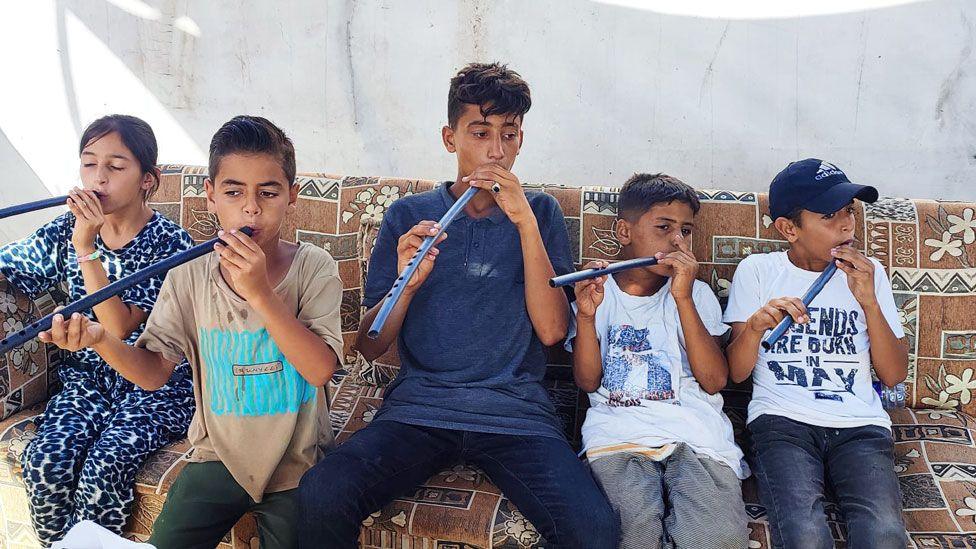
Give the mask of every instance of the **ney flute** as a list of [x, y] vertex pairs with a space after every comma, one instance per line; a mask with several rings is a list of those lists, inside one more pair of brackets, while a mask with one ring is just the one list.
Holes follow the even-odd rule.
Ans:
[[[832, 260], [803, 296], [801, 300], [805, 306], [809, 306], [813, 300], [823, 289], [837, 269], [836, 260]], [[761, 343], [764, 350], [769, 351], [775, 342], [787, 332], [794, 323], [793, 319], [788, 313]]]
[[[7, 337], [0, 341], [0, 354], [5, 353], [35, 338], [39, 333], [50, 329], [55, 315], [59, 314], [67, 318], [76, 312], [81, 313], [135, 285], [153, 277], [163, 275], [171, 269], [208, 253], [212, 251], [215, 244], [224, 242], [219, 238], [214, 238], [171, 256], [155, 264], [137, 271], [106, 286], [63, 308], [44, 317]], [[250, 237], [254, 230], [249, 227], [244, 227], [238, 230]]]
[[654, 256], [621, 261], [612, 264], [604, 268], [595, 268], [587, 269], [551, 278], [548, 283], [552, 287], [556, 287], [572, 285], [580, 281], [614, 273], [625, 270], [640, 267], [657, 265], [658, 261]]
[[381, 332], [389, 315], [399, 300], [407, 284], [430, 249], [452, 221], [463, 208], [480, 189], [476, 187], [470, 187], [460, 196], [439, 221], [440, 227], [436, 234], [425, 237], [421, 245], [402, 272], [395, 281], [391, 289], [388, 293], [369, 330], [366, 335], [372, 339], [377, 339]]

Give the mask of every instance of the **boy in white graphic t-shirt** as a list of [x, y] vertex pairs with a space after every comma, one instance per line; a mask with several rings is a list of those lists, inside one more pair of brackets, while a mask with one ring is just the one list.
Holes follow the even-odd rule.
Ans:
[[[740, 382], [752, 376], [754, 389], [747, 420], [752, 437], [752, 467], [759, 483], [760, 498], [767, 509], [775, 547], [834, 547], [824, 510], [825, 486], [830, 485], [847, 523], [849, 548], [905, 548], [907, 541], [902, 519], [899, 483], [894, 471], [891, 423], [872, 384], [872, 366], [879, 380], [890, 388], [907, 377], [908, 355], [891, 288], [882, 266], [853, 247], [856, 221], [854, 199], [872, 203], [879, 197], [875, 188], [852, 184], [838, 167], [815, 158], [791, 163], [772, 180], [769, 195], [770, 210], [775, 226], [790, 245], [790, 251], [751, 255], [740, 263], [736, 270], [724, 319], [733, 326], [732, 341], [727, 350], [732, 381]], [[804, 293], [832, 260], [839, 269], [808, 307], [798, 297]], [[761, 339], [787, 315], [793, 318], [796, 324], [766, 352], [760, 348]]]
[[[668, 175], [636, 174], [626, 182], [619, 196], [616, 235], [622, 247], [621, 259], [654, 256], [660, 260], [657, 266], [629, 270], [576, 284], [575, 320], [565, 346], [573, 352], [575, 382], [589, 393], [590, 406], [582, 430], [584, 448], [593, 472], [621, 520], [621, 548], [743, 548], [749, 542], [739, 480], [749, 475], [741, 452], [734, 442], [732, 425], [722, 411], [723, 399], [718, 393], [726, 384], [729, 370], [718, 339], [727, 332], [716, 297], [705, 283], [695, 280], [698, 264], [690, 248], [690, 238], [700, 203], [693, 188]], [[587, 267], [604, 266], [607, 262], [592, 262]]]

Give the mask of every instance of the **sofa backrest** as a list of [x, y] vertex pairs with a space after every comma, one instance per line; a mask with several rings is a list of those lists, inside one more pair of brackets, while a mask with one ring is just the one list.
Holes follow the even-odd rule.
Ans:
[[[909, 406], [955, 408], [976, 413], [976, 320], [976, 203], [886, 198], [858, 209], [857, 236], [863, 251], [886, 266], [902, 321], [910, 342], [911, 364], [906, 387]], [[386, 207], [401, 196], [432, 189], [433, 181], [388, 178], [337, 176], [318, 173], [299, 174], [300, 198], [296, 213], [285, 222], [284, 236], [290, 240], [312, 242], [330, 251], [338, 262], [343, 285], [342, 322], [347, 367], [368, 382], [382, 385], [396, 372], [396, 356], [392, 351], [371, 365], [360, 362], [351, 347], [359, 324], [362, 286], [376, 232]], [[710, 285], [723, 304], [737, 263], [750, 254], [784, 249], [786, 245], [772, 225], [765, 193], [701, 190], [702, 209], [697, 219], [692, 248], [701, 264], [698, 277]], [[573, 188], [545, 185], [525, 188], [552, 194], [562, 207], [577, 265], [593, 259], [617, 259], [620, 250], [613, 231], [616, 218], [617, 189], [610, 187]], [[171, 165], [163, 167], [163, 181], [152, 205], [185, 227], [196, 240], [211, 238], [217, 230], [215, 217], [207, 212], [203, 186], [206, 170], [202, 167]], [[566, 357], [556, 353], [552, 362], [567, 364]]]

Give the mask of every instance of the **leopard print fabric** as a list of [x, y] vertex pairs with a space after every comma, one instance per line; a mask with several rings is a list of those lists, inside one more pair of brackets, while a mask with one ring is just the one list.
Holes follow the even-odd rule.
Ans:
[[[152, 451], [184, 436], [194, 410], [192, 381], [187, 364], [180, 365], [166, 386], [152, 393], [139, 389], [112, 369], [90, 348], [69, 355], [57, 372], [64, 388], [49, 401], [36, 435], [23, 453], [24, 477], [31, 507], [32, 519], [40, 541], [46, 545], [60, 539], [68, 529], [80, 520], [90, 519], [120, 534], [132, 503], [134, 476]], [[23, 240], [0, 247], [0, 270], [10, 283], [32, 298], [61, 283], [66, 285], [69, 301], [75, 301], [87, 294], [71, 238], [75, 216], [67, 212]], [[192, 239], [180, 226], [156, 212], [134, 239], [120, 249], [108, 250], [99, 236], [95, 242], [110, 283], [194, 245]], [[163, 280], [157, 276], [123, 292], [120, 297], [126, 303], [151, 312]], [[142, 332], [142, 325], [125, 340], [133, 344]]]

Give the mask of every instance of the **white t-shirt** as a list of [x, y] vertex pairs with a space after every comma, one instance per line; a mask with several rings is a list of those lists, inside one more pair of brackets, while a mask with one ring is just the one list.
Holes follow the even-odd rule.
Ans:
[[[846, 274], [838, 269], [808, 308], [811, 321], [805, 325], [794, 325], [767, 353], [761, 347], [753, 374], [754, 389], [748, 412], [749, 423], [763, 414], [778, 415], [816, 426], [840, 428], [874, 425], [890, 428], [891, 422], [872, 384], [870, 346], [864, 312], [849, 288]], [[743, 260], [736, 269], [724, 318], [726, 323], [745, 322], [770, 299], [787, 296], [802, 296], [821, 273], [803, 270], [792, 264], [785, 251], [752, 255]], [[895, 336], [904, 337], [889, 281], [880, 262], [870, 259], [875, 265], [875, 292], [882, 311]]]
[[[710, 395], [701, 389], [690, 368], [676, 304], [670, 292], [670, 280], [653, 296], [635, 296], [622, 292], [611, 275], [606, 281], [604, 300], [596, 311], [595, 323], [602, 356], [603, 372], [600, 388], [589, 395], [590, 405], [582, 429], [584, 450], [626, 443], [652, 448], [678, 442], [685, 442], [695, 451], [726, 464], [743, 480], [750, 474], [742, 452], [734, 442], [732, 424], [722, 411], [723, 399], [720, 394]], [[721, 320], [721, 308], [715, 296], [705, 283], [696, 280], [693, 287], [693, 300], [704, 325], [711, 335], [720, 336], [729, 329]], [[572, 341], [576, 334], [576, 325], [573, 321], [565, 347], [572, 352]]]

